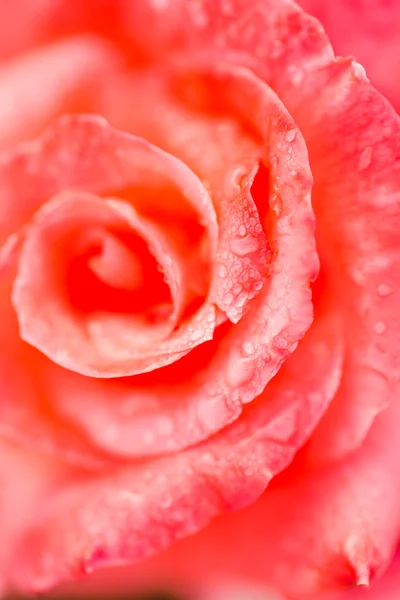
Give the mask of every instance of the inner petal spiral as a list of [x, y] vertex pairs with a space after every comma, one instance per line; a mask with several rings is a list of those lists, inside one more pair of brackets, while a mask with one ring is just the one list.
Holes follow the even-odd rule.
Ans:
[[[98, 118], [82, 116], [64, 119], [43, 138], [43, 143], [18, 154], [7, 163], [3, 171], [4, 184], [25, 161], [34, 163], [20, 183], [26, 190], [25, 214], [33, 213], [29, 225], [18, 232], [22, 242], [13, 294], [13, 299], [22, 338], [58, 364], [78, 373], [95, 377], [117, 377], [147, 372], [173, 362], [201, 343], [212, 338], [215, 325], [215, 308], [208, 298], [208, 280], [209, 265], [215, 251], [216, 219], [211, 201], [200, 181], [183, 163], [139, 138], [118, 132]], [[175, 235], [182, 218], [188, 225], [185, 235]], [[12, 217], [14, 205], [5, 193], [6, 208]], [[43, 160], [47, 176], [43, 177], [38, 168]], [[122, 193], [123, 199], [111, 196], [112, 190]], [[43, 198], [52, 196], [51, 200], [43, 203]]]

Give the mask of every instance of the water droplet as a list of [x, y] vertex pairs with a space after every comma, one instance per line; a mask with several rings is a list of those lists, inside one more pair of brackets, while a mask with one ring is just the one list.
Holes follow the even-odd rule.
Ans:
[[274, 338], [273, 343], [274, 346], [279, 349], [284, 350], [288, 349], [289, 345], [288, 341], [284, 338], [278, 335]]
[[374, 326], [374, 331], [378, 334], [383, 334], [386, 330], [386, 325], [382, 322], [377, 322]]
[[192, 16], [193, 24], [199, 28], [203, 28], [207, 26], [209, 20], [207, 15], [204, 10], [201, 2], [191, 2], [191, 12]]
[[353, 68], [353, 72], [356, 79], [360, 81], [367, 82], [368, 84], [369, 80], [366, 74], [365, 68], [360, 64], [356, 62], [352, 63]]
[[226, 375], [227, 377], [227, 383], [232, 387], [238, 387], [250, 381], [255, 373], [256, 365], [254, 360], [247, 358], [243, 358], [234, 353], [229, 362]]
[[189, 336], [190, 340], [194, 342], [200, 340], [203, 336], [203, 332], [201, 329], [197, 329], [193, 331], [192, 331]]
[[296, 177], [297, 175], [297, 171], [293, 170], [291, 171], [290, 171], [289, 175], [293, 177]]
[[153, 8], [157, 11], [161, 12], [167, 10], [168, 6], [169, 6], [170, 0], [151, 0], [151, 4]]
[[279, 215], [282, 209], [282, 204], [281, 199], [279, 195], [275, 193], [273, 193], [270, 198], [269, 201], [270, 206], [274, 212], [278, 215]]
[[296, 136], [296, 130], [294, 129], [290, 130], [286, 133], [286, 140], [289, 142], [293, 142]]
[[290, 233], [291, 229], [290, 220], [286, 217], [278, 220], [277, 226], [277, 230], [279, 234], [283, 235], [287, 235]]
[[352, 280], [357, 284], [361, 286], [365, 285], [366, 281], [366, 276], [363, 270], [362, 270], [357, 267], [352, 267], [354, 268], [349, 269], [349, 274]]
[[289, 66], [288, 71], [289, 78], [292, 84], [297, 87], [301, 84], [304, 78], [304, 74], [302, 70], [298, 67], [294, 66]]
[[232, 251], [238, 256], [244, 256], [253, 252], [257, 251], [259, 248], [259, 243], [257, 239], [249, 236], [242, 238], [235, 238], [230, 241], [230, 246]]
[[244, 224], [241, 224], [238, 229], [238, 235], [243, 236], [245, 236], [247, 232], [246, 228]]
[[359, 158], [358, 167], [360, 171], [366, 170], [369, 166], [371, 164], [372, 152], [372, 148], [370, 147], [366, 147], [361, 154]]
[[251, 356], [254, 354], [255, 348], [254, 343], [249, 340], [242, 343], [242, 351], [245, 356]]
[[384, 284], [380, 284], [378, 288], [378, 294], [383, 297], [390, 295], [392, 292], [393, 294], [393, 289], [389, 286]]
[[243, 307], [246, 302], [248, 298], [248, 295], [244, 292], [243, 291], [234, 301], [234, 306], [239, 307]]
[[220, 265], [218, 269], [218, 273], [221, 278], [225, 278], [228, 274], [228, 271], [225, 265]]

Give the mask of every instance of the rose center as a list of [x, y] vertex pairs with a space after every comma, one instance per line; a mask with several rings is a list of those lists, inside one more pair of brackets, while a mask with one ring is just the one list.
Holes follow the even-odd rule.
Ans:
[[142, 323], [153, 324], [163, 321], [171, 317], [173, 310], [173, 302], [170, 289], [165, 279], [165, 274], [161, 266], [153, 255], [147, 243], [138, 235], [133, 232], [93, 228], [81, 233], [77, 245], [79, 252], [70, 259], [65, 270], [66, 276], [66, 293], [72, 307], [82, 314], [102, 311], [135, 315]]

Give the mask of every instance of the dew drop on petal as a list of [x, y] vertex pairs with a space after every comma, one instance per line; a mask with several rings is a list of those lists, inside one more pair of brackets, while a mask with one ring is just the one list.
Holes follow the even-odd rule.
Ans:
[[197, 329], [191, 332], [189, 337], [191, 341], [195, 342], [202, 338], [203, 334], [203, 332], [201, 329]]
[[225, 265], [220, 265], [218, 269], [218, 273], [221, 278], [225, 278], [228, 274], [228, 271]]
[[253, 355], [255, 351], [255, 347], [252, 341], [244, 341], [242, 345], [242, 351], [245, 356], [251, 356]]
[[386, 327], [385, 323], [381, 322], [377, 322], [374, 326], [374, 329], [377, 334], [382, 334], [386, 331]]
[[255, 372], [256, 368], [255, 361], [249, 358], [243, 358], [234, 353], [228, 363], [226, 377], [227, 375], [227, 382], [230, 386], [234, 387], [238, 387], [246, 383], [251, 380]]
[[370, 147], [366, 147], [361, 154], [359, 158], [358, 167], [360, 171], [366, 170], [370, 165], [371, 164], [372, 154], [372, 148]]
[[288, 69], [288, 75], [291, 82], [295, 87], [300, 86], [304, 78], [304, 72], [298, 67], [294, 66], [290, 66]]
[[166, 11], [169, 5], [170, 1], [171, 0], [151, 0], [151, 5], [155, 10], [159, 12]]
[[393, 294], [393, 289], [389, 286], [384, 284], [380, 284], [378, 288], [378, 294], [383, 297], [390, 295], [392, 292]]
[[363, 82], [369, 83], [369, 80], [366, 74], [365, 68], [360, 64], [356, 62], [353, 62], [353, 72], [356, 79]]
[[249, 236], [241, 238], [233, 238], [230, 242], [230, 248], [236, 255], [241, 257], [256, 251], [259, 249], [259, 243], [257, 239]]
[[243, 291], [234, 301], [234, 306], [239, 307], [243, 307], [246, 302], [248, 298], [248, 294], [244, 292]]
[[288, 349], [289, 345], [288, 341], [284, 338], [280, 336], [276, 336], [273, 342], [273, 345], [277, 348], [283, 350], [284, 350]]
[[273, 193], [270, 198], [269, 201], [270, 206], [274, 212], [278, 215], [279, 215], [282, 209], [282, 204], [281, 199], [279, 195], [275, 193]]
[[296, 136], [296, 130], [294, 129], [290, 130], [286, 133], [286, 140], [289, 142], [293, 142]]

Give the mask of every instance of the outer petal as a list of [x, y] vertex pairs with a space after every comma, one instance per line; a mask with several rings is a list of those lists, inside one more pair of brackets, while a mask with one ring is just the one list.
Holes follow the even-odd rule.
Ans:
[[333, 2], [327, 2], [323, 0], [297, 0], [305, 10], [319, 19], [326, 30], [337, 54], [345, 56], [352, 55], [365, 67], [372, 82], [389, 100], [396, 109], [400, 111], [400, 88], [397, 77], [400, 64], [398, 58], [400, 51], [400, 41], [398, 33], [398, 25], [400, 18], [400, 4], [395, 0], [337, 0]]
[[7, 590], [6, 574], [9, 564], [13, 562], [16, 541], [21, 533], [32, 525], [35, 520], [36, 511], [39, 506], [43, 506], [47, 495], [56, 488], [63, 479], [65, 475], [63, 468], [55, 461], [48, 460], [38, 454], [33, 453], [29, 454], [19, 448], [0, 440], [0, 526], [2, 542], [0, 549], [0, 595], [3, 596]]
[[106, 31], [113, 31], [117, 39], [121, 39], [121, 32], [118, 28], [119, 14], [118, 8], [120, 0], [16, 0], [12, 2], [5, 0], [0, 0], [0, 12], [1, 16], [0, 29], [0, 60], [6, 60], [16, 54], [28, 52], [39, 45], [72, 33], [80, 33], [88, 28], [100, 34]]
[[[286, 600], [279, 592], [270, 590], [270, 588], [251, 585], [247, 582], [238, 581], [232, 580], [225, 581], [198, 589], [198, 587], [190, 591], [182, 592], [181, 596], [182, 600]], [[400, 559], [398, 556], [393, 562], [390, 568], [383, 578], [372, 586], [367, 592], [363, 586], [355, 587], [343, 593], [338, 594], [336, 593], [318, 596], [318, 600], [398, 600], [400, 593]], [[76, 594], [80, 593], [79, 587]], [[84, 593], [85, 588], [83, 588], [81, 593]], [[92, 589], [86, 589], [86, 593]]]
[[[122, 468], [112, 475], [78, 481], [50, 499], [31, 534], [21, 538], [21, 551], [11, 576], [14, 582], [32, 591], [46, 589], [65, 579], [76, 578], [99, 567], [137, 561], [157, 552], [181, 538], [204, 527], [216, 516], [224, 512], [235, 510], [253, 502], [265, 488], [271, 477], [288, 464], [329, 401], [337, 386], [341, 355], [334, 321], [322, 319], [314, 330], [301, 344], [297, 352], [287, 361], [277, 377], [276, 389], [247, 407], [242, 417], [227, 430], [192, 450], [139, 466]], [[149, 571], [144, 563], [140, 568], [138, 578], [156, 582], [157, 573], [149, 562]], [[299, 376], [306, 374], [301, 395], [298, 388]], [[164, 577], [172, 566], [170, 562], [161, 573]], [[230, 574], [235, 566], [224, 563]], [[169, 575], [178, 577], [174, 566]], [[182, 566], [184, 576], [187, 564], [184, 558]], [[244, 561], [241, 548], [238, 561]], [[226, 544], [226, 538], [219, 538], [219, 543]], [[186, 556], [194, 566], [197, 562]], [[227, 527], [232, 521], [227, 517]]]
[[[296, 463], [274, 483], [261, 499], [250, 507], [218, 519], [200, 533], [175, 544], [170, 550], [138, 566], [137, 571], [99, 573], [98, 583], [103, 586], [107, 580], [115, 585], [129, 586], [189, 584], [194, 581], [201, 583], [231, 580], [233, 573], [237, 579], [267, 585], [280, 591], [286, 599], [320, 598], [320, 594], [339, 592], [355, 585], [366, 586], [391, 563], [400, 530], [400, 477], [398, 467], [399, 438], [398, 431], [399, 408], [392, 406], [377, 418], [362, 449], [341, 463], [305, 474], [302, 465], [297, 472]], [[42, 559], [40, 574], [51, 571], [51, 555], [46, 553], [46, 562]], [[218, 479], [214, 470], [210, 481], [215, 491]], [[106, 559], [103, 551], [96, 558], [99, 564]], [[45, 580], [36, 579], [36, 585], [45, 585]], [[187, 514], [179, 508], [180, 517], [187, 518]], [[55, 534], [53, 544], [63, 536]], [[53, 552], [61, 550], [58, 544], [53, 546]], [[70, 518], [65, 526], [70, 530], [71, 522]], [[56, 552], [58, 560], [62, 554]]]
[[376, 582], [374, 586], [366, 592], [362, 587], [350, 590], [343, 594], [331, 596], [323, 599], [324, 600], [397, 600], [400, 594], [400, 556], [397, 555], [388, 571], [385, 574], [382, 579]]
[[[41, 134], [50, 121], [64, 112], [87, 111], [93, 98], [93, 90], [113, 72], [119, 68], [123, 61], [115, 48], [108, 42], [96, 36], [85, 34], [71, 37], [51, 43], [43, 48], [37, 49], [0, 65], [0, 148], [3, 149], [17, 142], [29, 140]], [[3, 20], [3, 14], [0, 6], [0, 15]]]

